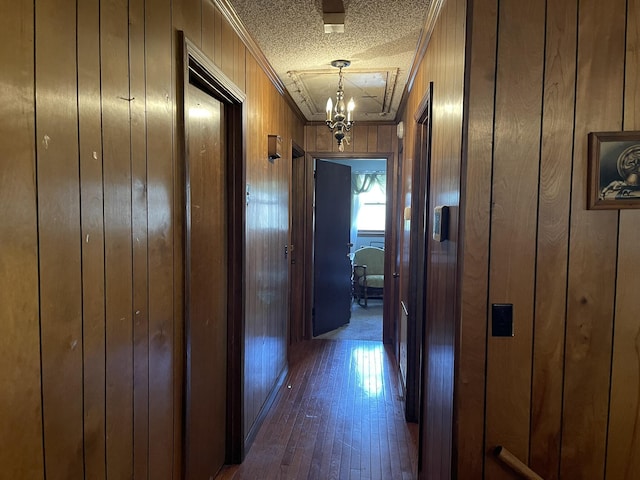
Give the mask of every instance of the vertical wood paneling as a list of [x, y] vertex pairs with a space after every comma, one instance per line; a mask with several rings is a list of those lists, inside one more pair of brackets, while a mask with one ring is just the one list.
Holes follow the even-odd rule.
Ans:
[[539, 216], [537, 246], [537, 271], [535, 301], [535, 333], [534, 337], [530, 460], [531, 467], [545, 479], [557, 479], [560, 460], [560, 435], [562, 400], [565, 314], [568, 250], [568, 236], [574, 119], [573, 112], [575, 97], [575, 63], [577, 16], [577, 2], [573, 1], [547, 2], [545, 68], [539, 196]]
[[621, 211], [618, 265], [618, 283], [615, 314], [615, 330], [611, 390], [610, 416], [608, 428], [606, 468], [606, 478], [631, 480], [640, 476], [640, 393], [640, 327], [637, 320], [637, 294], [640, 282], [637, 272], [637, 267], [640, 263], [640, 253], [637, 248], [637, 239], [640, 232], [640, 211]]
[[[244, 390], [244, 438], [246, 438], [253, 422], [251, 418], [255, 411], [255, 387], [260, 383], [258, 370], [261, 363], [257, 357], [258, 349], [256, 343], [260, 337], [258, 331], [259, 323], [254, 319], [256, 308], [256, 275], [247, 275], [246, 285], [245, 344], [244, 377], [246, 386]], [[255, 158], [259, 153], [259, 146], [253, 141], [247, 148], [247, 182], [250, 186], [250, 192], [248, 204], [246, 208], [246, 243], [247, 267], [260, 268], [258, 255], [258, 251], [252, 243], [254, 239], [256, 209], [259, 196], [256, 184], [256, 173], [249, 165], [250, 159]], [[252, 57], [247, 68], [250, 85], [247, 89], [248, 98], [247, 105], [249, 119], [247, 123], [247, 135], [258, 139], [259, 131], [257, 122], [260, 109], [258, 103], [261, 99], [259, 94], [258, 73], [258, 65]]]
[[627, 21], [625, 63], [624, 118], [624, 130], [640, 130], [640, 19], [640, 1], [636, 0], [627, 0]]
[[375, 152], [377, 148], [378, 130], [377, 126], [367, 126], [367, 152]]
[[[248, 294], [255, 289], [255, 277], [247, 274], [246, 284], [245, 323], [244, 331], [245, 339], [244, 372], [243, 370], [245, 384], [249, 385], [255, 382], [255, 371], [250, 370], [247, 366], [255, 364], [254, 356], [256, 351], [251, 339], [255, 338], [255, 322], [250, 321], [254, 308], [255, 296]], [[247, 91], [247, 121], [246, 134], [256, 139], [255, 120], [251, 121], [258, 111], [255, 107], [256, 100], [256, 76], [257, 64], [251, 56], [247, 63], [247, 76], [248, 80]], [[254, 173], [247, 167], [246, 179], [249, 196], [246, 208], [246, 226], [245, 231], [246, 239], [246, 265], [256, 265], [255, 251], [250, 244], [250, 234], [252, 230], [255, 191], [254, 186]], [[250, 412], [253, 408], [253, 397], [249, 394], [249, 390], [245, 388], [243, 392], [244, 396], [243, 427], [243, 435], [246, 439], [250, 422]], [[256, 144], [252, 142], [247, 144], [246, 161], [256, 155]]]
[[[3, 391], [0, 417], [2, 474], [14, 478], [45, 478], [104, 478], [180, 478], [182, 470], [183, 314], [183, 170], [174, 139], [177, 131], [177, 51], [175, 29], [184, 29], [244, 89], [252, 82], [252, 121], [257, 135], [246, 137], [262, 210], [252, 228], [252, 258], [262, 259], [251, 292], [255, 308], [253, 329], [257, 334], [246, 353], [258, 370], [248, 422], [253, 424], [286, 361], [286, 316], [287, 272], [282, 250], [288, 238], [289, 163], [267, 164], [266, 133], [279, 133], [288, 145], [294, 133], [299, 143], [305, 130], [220, 13], [209, 2], [164, 0], [92, 2], [58, 2], [55, 6], [8, 3], [0, 19], [1, 97], [0, 166], [2, 234], [0, 310], [3, 320], [0, 354]], [[247, 81], [247, 66], [253, 62], [252, 81]]]
[[[451, 213], [446, 242], [434, 242], [428, 233], [424, 241], [425, 245], [410, 246], [409, 257], [404, 259], [403, 275], [412, 275], [410, 265], [421, 264], [419, 250], [426, 248], [424, 256], [425, 272], [417, 271], [418, 278], [424, 277], [416, 297], [424, 299], [424, 313], [409, 304], [408, 332], [417, 331], [420, 337], [417, 342], [409, 337], [408, 342], [414, 342], [413, 352], [408, 351], [407, 382], [412, 385], [411, 377], [419, 377], [420, 401], [416, 408], [421, 419], [420, 428], [419, 478], [452, 478], [456, 476], [452, 469], [452, 437], [454, 430], [453, 414], [454, 366], [457, 291], [458, 245], [457, 213], [459, 209], [462, 141], [462, 107], [464, 92], [464, 65], [466, 2], [455, 0], [443, 4], [438, 23], [433, 30], [423, 62], [417, 74], [403, 121], [407, 132], [404, 142], [403, 160], [409, 160], [402, 166], [405, 184], [405, 196], [413, 197], [411, 231], [405, 230], [405, 242], [423, 227], [414, 222], [424, 213], [425, 232], [430, 232], [433, 227], [433, 206], [448, 205]], [[419, 127], [415, 119], [424, 107], [423, 101], [432, 83], [433, 90], [429, 121], [431, 132]], [[415, 211], [421, 208], [417, 196], [426, 197], [426, 211]], [[378, 145], [385, 141], [382, 137], [384, 130], [378, 130]], [[420, 152], [429, 149], [428, 155]], [[417, 187], [426, 189], [420, 193]], [[422, 179], [411, 177], [418, 174]]]
[[216, 35], [218, 33], [216, 29], [216, 14], [217, 10], [212, 1], [204, 0], [202, 3], [202, 40], [201, 51], [213, 62], [215, 62], [215, 57]]
[[221, 67], [222, 51], [222, 17], [220, 12], [216, 7], [215, 11], [214, 26], [214, 54], [213, 59], [217, 67]]
[[[637, 247], [637, 240], [640, 235], [640, 211], [634, 210], [620, 211], [620, 225], [618, 247], [618, 279], [616, 291], [615, 322], [613, 351], [608, 433], [607, 441], [606, 478], [631, 480], [640, 477], [640, 327], [637, 320], [637, 293], [640, 289], [640, 277], [637, 273], [637, 267], [640, 263], [640, 252]], [[624, 130], [640, 130], [640, 68], [640, 0], [628, 0], [627, 7], [626, 70], [624, 96]]]
[[179, 252], [174, 253], [174, 232], [180, 228], [173, 224], [174, 211], [173, 172], [173, 105], [171, 73], [172, 69], [172, 51], [171, 4], [165, 0], [147, 0], [145, 13], [146, 93], [146, 112], [148, 224], [148, 266], [149, 368], [149, 479], [171, 479], [174, 470], [179, 470], [179, 462], [176, 458], [180, 452], [174, 444], [174, 416], [177, 409], [173, 402], [174, 388], [173, 369], [176, 362], [174, 355], [174, 323], [182, 325], [179, 317], [174, 319], [174, 288], [179, 288], [174, 273], [174, 256], [180, 256]]
[[131, 130], [132, 247], [133, 285], [133, 470], [134, 478], [146, 478], [148, 474], [149, 432], [149, 339], [148, 316], [147, 225], [147, 170], [146, 141], [145, 88], [145, 23], [144, 0], [137, 0], [129, 2], [129, 72]]
[[180, 1], [172, 2], [178, 14], [178, 18], [177, 19], [186, 36], [199, 48], [202, 46], [202, 4], [209, 0], [178, 0]]
[[[390, 153], [397, 149], [397, 142], [396, 129], [395, 125], [377, 125], [355, 124], [350, 133], [351, 139], [349, 144], [344, 144], [344, 154], [354, 153], [356, 154], [369, 153]], [[337, 146], [337, 142], [332, 133], [325, 125], [319, 124], [315, 125], [308, 125], [304, 127], [305, 141], [305, 151], [323, 153], [324, 152], [340, 153]]]
[[[489, 337], [487, 350], [486, 421], [486, 438], [487, 448], [503, 444], [519, 458], [527, 459], [528, 455], [533, 317], [533, 300], [535, 269], [537, 191], [539, 158], [542, 70], [544, 54], [544, 1], [528, 2], [526, 6], [518, 2], [504, 1], [500, 2], [497, 63], [503, 67], [498, 70], [496, 81], [496, 115], [494, 152], [490, 258], [489, 303], [512, 303], [514, 307], [514, 338]], [[487, 462], [485, 471], [488, 478], [505, 478], [503, 467], [494, 461]]]
[[245, 69], [246, 59], [246, 49], [240, 38], [236, 34], [235, 38], [234, 53], [234, 82], [243, 92], [246, 87], [246, 73]]
[[368, 128], [362, 124], [355, 124], [351, 132], [353, 147], [353, 151], [358, 152], [366, 152], [367, 148]]
[[245, 440], [250, 440], [255, 431], [256, 422], [263, 413], [262, 408], [272, 391], [276, 381], [286, 365], [288, 268], [284, 255], [284, 246], [288, 241], [288, 199], [291, 152], [286, 152], [282, 159], [271, 161], [267, 159], [267, 134], [278, 134], [282, 136], [284, 145], [289, 145], [291, 140], [287, 118], [288, 109], [252, 56], [247, 54], [246, 80], [247, 102], [247, 137], [256, 140], [247, 145], [247, 182], [250, 186], [250, 194], [246, 212], [246, 257], [247, 263], [246, 288], [245, 343], [245, 401], [244, 430]]
[[82, 228], [81, 236], [82, 254], [83, 309], [84, 403], [84, 460], [86, 477], [98, 480], [106, 478], [105, 437], [105, 333], [104, 275], [103, 184], [102, 144], [100, 106], [100, 65], [99, 24], [99, 2], [95, 0], [78, 4], [78, 47], [77, 51], [78, 71], [78, 111]]
[[234, 78], [234, 66], [235, 62], [234, 55], [234, 44], [236, 35], [235, 33], [227, 22], [223, 21], [221, 27], [221, 54], [220, 67], [227, 76], [232, 79]]
[[376, 151], [381, 152], [391, 152], [393, 148], [393, 141], [394, 137], [397, 138], [395, 134], [395, 126], [391, 125], [382, 125], [378, 127], [378, 136], [377, 140]]
[[316, 151], [325, 152], [329, 152], [333, 151], [333, 143], [336, 142], [330, 130], [325, 126], [319, 125], [308, 127], [316, 130]]
[[36, 121], [39, 230], [42, 370], [45, 464], [47, 478], [60, 479], [83, 476], [82, 337], [80, 223], [78, 164], [77, 99], [76, 74], [76, 32], [73, 24], [69, 25], [68, 19], [75, 17], [75, 2], [66, 1], [55, 5], [39, 4], [36, 8]]
[[[459, 241], [457, 224], [459, 212], [462, 139], [462, 111], [464, 88], [464, 61], [466, 1], [453, 1], [443, 6], [440, 14], [444, 22], [433, 31], [438, 37], [437, 49], [433, 54], [433, 64], [441, 67], [433, 68], [434, 94], [431, 185], [430, 206], [450, 204], [450, 226], [448, 230], [448, 240], [444, 242], [430, 242], [428, 253], [427, 282], [427, 326], [424, 337], [426, 366], [422, 379], [424, 386], [424, 405], [437, 405], [437, 408], [425, 408], [422, 413], [423, 417], [429, 414], [427, 437], [423, 428], [423, 453], [426, 447], [430, 453], [421, 455], [427, 478], [452, 478], [452, 447], [454, 374], [456, 336], [458, 247]], [[428, 225], [427, 232], [433, 231], [433, 214], [431, 209], [427, 213]]]
[[491, 175], [493, 144], [494, 91], [497, 31], [497, 0], [474, 2], [470, 22], [473, 26], [468, 38], [471, 48], [468, 58], [467, 78], [468, 116], [466, 157], [463, 157], [464, 167], [462, 195], [463, 212], [461, 220], [462, 256], [460, 330], [457, 378], [455, 443], [458, 449], [454, 465], [458, 478], [473, 479], [483, 478], [484, 460], [484, 399], [487, 324], [486, 317], [488, 309], [488, 256], [486, 250], [490, 236]]
[[133, 372], [132, 351], [133, 347], [132, 328], [133, 301], [132, 294], [132, 191], [130, 129], [130, 107], [131, 97], [128, 79], [129, 73], [128, 54], [128, 10], [126, 1], [122, 0], [108, 4], [101, 3], [100, 18], [101, 22], [102, 110], [104, 173], [105, 270], [106, 362], [106, 439], [107, 477], [128, 478], [133, 474]]
[[34, 3], [25, 1], [13, 2], [2, 2], [0, 21], [0, 57], [2, 64], [0, 71], [0, 159], [0, 265], [0, 387], [0, 463], [3, 475], [9, 478], [44, 478], [42, 427], [39, 326], [37, 209], [37, 200], [34, 138], [35, 134], [34, 81]]
[[567, 318], [564, 393], [560, 477], [565, 478], [602, 477], [604, 472], [612, 347], [613, 312], [616, 278], [616, 259], [618, 228], [618, 212], [612, 211], [586, 211], [586, 140], [588, 132], [596, 130], [617, 130], [621, 128], [624, 54], [624, 32], [619, 27], [625, 20], [625, 1], [618, 0], [605, 5], [597, 1], [583, 0], [579, 7], [576, 106], [573, 182], [572, 186]]
[[[480, 278], [472, 278], [473, 267], [493, 273], [501, 270], [510, 285], [529, 288], [532, 271], [519, 260], [511, 270], [503, 270], [504, 259], [515, 255], [531, 258], [519, 239], [526, 230], [526, 238], [536, 237], [535, 292], [520, 292], [520, 300], [535, 302], [533, 350], [496, 361], [492, 353], [499, 339], [489, 339], [485, 429], [487, 433], [485, 451], [499, 441], [546, 478], [596, 478], [604, 476], [606, 455], [606, 478], [632, 478], [637, 477], [633, 427], [639, 371], [635, 341], [637, 327], [631, 319], [631, 291], [637, 289], [629, 269], [638, 261], [628, 248], [637, 235], [638, 221], [631, 212], [586, 211], [587, 132], [620, 129], [624, 94], [625, 130], [637, 129], [632, 119], [637, 115], [637, 1], [618, 1], [606, 6], [594, 1], [546, 2], [546, 19], [539, 15], [503, 14], [512, 5], [502, 0], [499, 13], [494, 13], [494, 1], [474, 2], [471, 31], [485, 34], [486, 26], [500, 17], [497, 65], [491, 57], [491, 45], [473, 39], [469, 62], [468, 127], [464, 229], [465, 234], [460, 353], [457, 407], [458, 477], [479, 478], [478, 439], [472, 443], [474, 413], [482, 408], [466, 398], [470, 373], [481, 379], [482, 344], [476, 340], [481, 332], [467, 305], [481, 305], [485, 291]], [[505, 182], [517, 183], [523, 174], [515, 167], [507, 180], [499, 151], [507, 148], [516, 166], [527, 157], [518, 151], [524, 142], [517, 134], [501, 139], [501, 126], [510, 123], [521, 131], [539, 131], [539, 119], [533, 114], [520, 125], [512, 119], [523, 107], [515, 101], [501, 110], [502, 79], [514, 75], [511, 85], [533, 73], [539, 54], [526, 51], [538, 38], [529, 33], [518, 43], [504, 31], [539, 29], [545, 31], [544, 78], [528, 78], [527, 89], [543, 88], [541, 152], [539, 179], [533, 173], [524, 176], [539, 189], [533, 192], [528, 187], [509, 192]], [[485, 191], [490, 177], [478, 175], [478, 146], [489, 149], [492, 134], [495, 138], [493, 218], [491, 239], [480, 234], [487, 222], [475, 220], [476, 193]], [[520, 408], [530, 408], [530, 415], [520, 415], [518, 407], [506, 407], [502, 399], [523, 388], [504, 372], [519, 372], [526, 377], [532, 366], [531, 397], [519, 399]], [[495, 438], [496, 409], [508, 410], [516, 443], [530, 449], [510, 446], [510, 438]], [[537, 233], [527, 229], [513, 207], [526, 194], [538, 205], [525, 216], [537, 215]], [[495, 132], [487, 120], [490, 115], [491, 69], [497, 71]], [[500, 220], [511, 238], [497, 247], [496, 218]], [[509, 62], [501, 53], [506, 48], [516, 48], [524, 63]], [[491, 264], [474, 261], [473, 248], [482, 256], [482, 249], [491, 248]], [[502, 471], [488, 460], [485, 478], [501, 478]], [[519, 301], [515, 311], [515, 341], [521, 335]], [[626, 60], [623, 28], [627, 20]], [[538, 147], [532, 137], [527, 151]], [[503, 202], [511, 204], [505, 212]]]
[[305, 143], [304, 143], [306, 151], [317, 151], [317, 145], [316, 141], [317, 137], [315, 128], [311, 126], [307, 126], [304, 128], [305, 136]]

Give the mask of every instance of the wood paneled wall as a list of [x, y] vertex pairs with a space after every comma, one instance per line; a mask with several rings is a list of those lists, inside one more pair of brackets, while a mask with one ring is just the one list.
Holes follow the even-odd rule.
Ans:
[[[448, 241], [436, 242], [427, 234], [425, 287], [426, 321], [423, 330], [422, 413], [420, 463], [420, 478], [451, 478], [452, 440], [454, 405], [454, 354], [456, 346], [456, 324], [458, 289], [457, 281], [459, 237], [458, 228], [460, 197], [465, 48], [465, 32], [466, 0], [447, 0], [443, 5], [433, 31], [423, 60], [418, 70], [403, 116], [405, 131], [403, 158], [404, 207], [411, 205], [413, 163], [419, 160], [420, 153], [416, 146], [417, 123], [414, 117], [428, 91], [429, 83], [433, 82], [431, 154], [427, 195], [428, 208], [426, 213], [427, 233], [433, 229], [433, 207], [440, 205], [449, 205], [450, 215]], [[401, 243], [402, 258], [401, 277], [405, 276], [413, 259], [408, 258], [411, 222], [405, 222]]]
[[[392, 124], [368, 124], [363, 122], [361, 123], [356, 123], [349, 134], [350, 138], [349, 143], [344, 142], [344, 155], [370, 153], [387, 153], [397, 151], [397, 145], [396, 126]], [[338, 146], [336, 141], [331, 132], [324, 123], [321, 124], [313, 123], [305, 126], [305, 149], [307, 152], [328, 153], [339, 153]]]
[[289, 156], [270, 164], [266, 154], [267, 133], [281, 134], [286, 145], [303, 142], [303, 126], [271, 84], [217, 8], [207, 0], [90, 1], [76, 2], [61, 0], [53, 3], [3, 2], [0, 17], [0, 201], [0, 462], [3, 478], [152, 478], [180, 478], [181, 464], [183, 372], [183, 185], [177, 112], [178, 48], [176, 29], [181, 29], [247, 94], [245, 160], [252, 202], [247, 209], [246, 333], [246, 429], [252, 426], [270, 389], [285, 366], [287, 283], [283, 248], [287, 242]]
[[[640, 1], [615, 0], [605, 4], [596, 0], [531, 1], [525, 4], [511, 0], [474, 0], [469, 25], [467, 80], [468, 115], [461, 285], [460, 352], [457, 382], [456, 466], [458, 478], [516, 478], [493, 458], [490, 450], [500, 443], [547, 479], [600, 478], [631, 479], [640, 475], [639, 431], [636, 427], [640, 417], [640, 371], [637, 341], [640, 329], [633, 293], [640, 289], [640, 258], [634, 246], [640, 233], [640, 217], [637, 211], [587, 211], [587, 134], [592, 131], [639, 130], [639, 78]], [[514, 303], [514, 338], [491, 337], [490, 304]]]
[[[249, 434], [253, 425], [276, 382], [286, 365], [288, 338], [288, 260], [285, 256], [285, 246], [289, 243], [289, 182], [291, 174], [291, 135], [296, 120], [283, 99], [273, 88], [269, 80], [253, 58], [249, 57], [247, 61], [247, 94], [250, 116], [247, 134], [252, 141], [247, 143], [247, 183], [249, 187], [248, 204], [246, 208], [246, 232], [247, 236], [246, 259], [246, 282], [247, 296], [245, 320], [245, 437]], [[279, 135], [283, 138], [283, 157], [275, 160], [268, 160], [267, 146], [269, 133]]]

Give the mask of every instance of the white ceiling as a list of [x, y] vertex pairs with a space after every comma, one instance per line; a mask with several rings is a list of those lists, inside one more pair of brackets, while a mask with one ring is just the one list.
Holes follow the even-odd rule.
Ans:
[[356, 104], [355, 121], [394, 121], [415, 55], [431, 0], [344, 0], [344, 33], [324, 33], [322, 0], [228, 0], [246, 29], [257, 44], [295, 102], [309, 121], [324, 121], [326, 99], [331, 95], [334, 99], [338, 81], [338, 69], [331, 67], [331, 61], [338, 59], [351, 60], [351, 65], [343, 70], [345, 98], [353, 97]]

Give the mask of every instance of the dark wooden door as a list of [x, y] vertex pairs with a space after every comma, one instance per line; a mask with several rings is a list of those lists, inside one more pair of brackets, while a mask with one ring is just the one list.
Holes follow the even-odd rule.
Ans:
[[350, 210], [351, 198], [351, 167], [325, 161], [320, 160], [316, 162], [314, 253], [314, 304], [313, 335], [317, 336], [335, 329], [349, 322], [350, 318], [351, 290], [351, 262], [349, 256], [351, 214]]
[[225, 154], [223, 128], [224, 105], [195, 86], [189, 85], [185, 115], [188, 135], [187, 144], [188, 149], [186, 179], [187, 184], [186, 287], [186, 364], [187, 371], [185, 469], [187, 479], [208, 479], [214, 477], [225, 461], [226, 411], [227, 333], [227, 211]]

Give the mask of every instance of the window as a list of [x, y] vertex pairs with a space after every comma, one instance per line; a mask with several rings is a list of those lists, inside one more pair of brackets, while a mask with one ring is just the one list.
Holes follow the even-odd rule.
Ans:
[[357, 217], [356, 222], [358, 230], [375, 231], [385, 231], [385, 225], [386, 201], [386, 195], [384, 187], [385, 176], [381, 176], [383, 181], [379, 182], [375, 182], [369, 191], [360, 193], [357, 200], [359, 207], [357, 210]]

